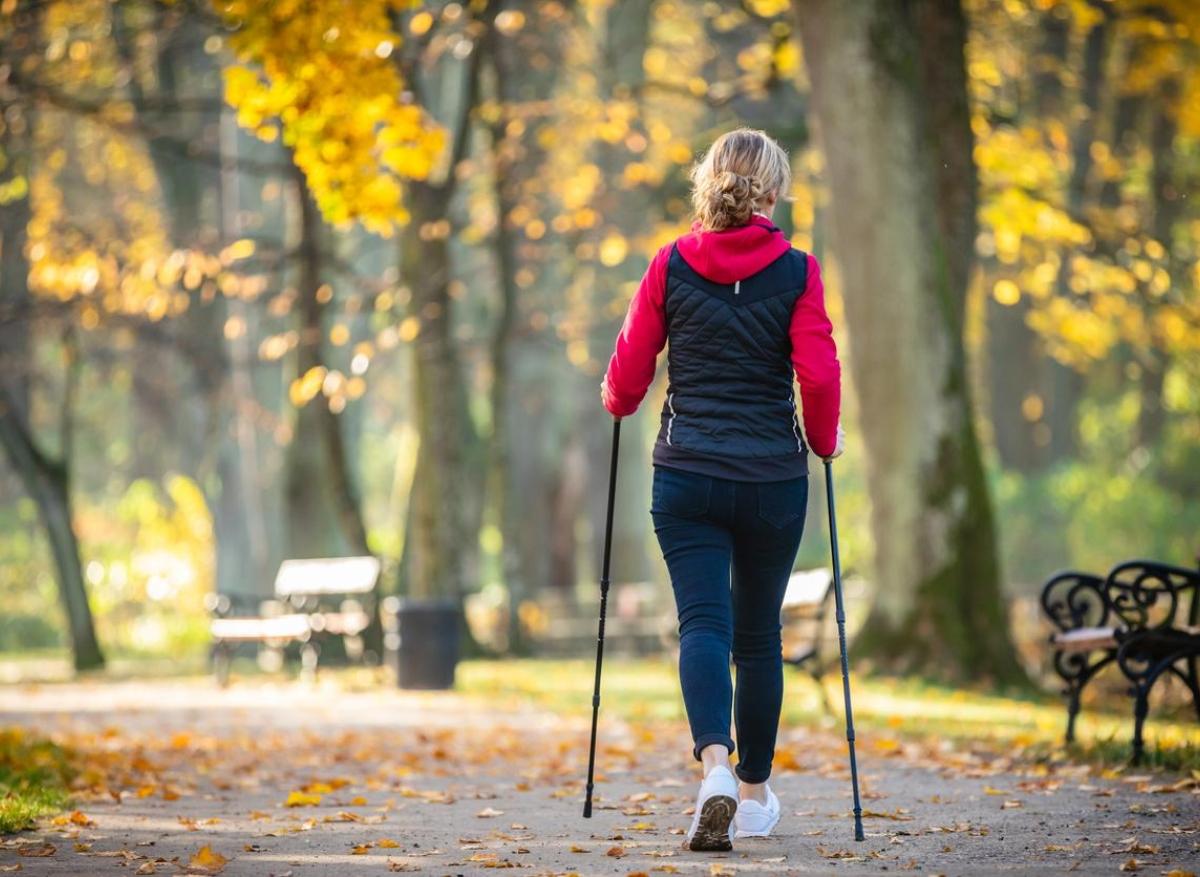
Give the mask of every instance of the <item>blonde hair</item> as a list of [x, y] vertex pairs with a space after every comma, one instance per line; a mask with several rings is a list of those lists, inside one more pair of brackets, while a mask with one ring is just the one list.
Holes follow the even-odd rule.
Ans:
[[772, 197], [778, 198], [790, 184], [790, 168], [787, 155], [775, 140], [761, 130], [738, 128], [719, 137], [691, 172], [692, 200], [696, 218], [704, 230], [715, 231], [747, 224], [755, 211], [765, 207]]

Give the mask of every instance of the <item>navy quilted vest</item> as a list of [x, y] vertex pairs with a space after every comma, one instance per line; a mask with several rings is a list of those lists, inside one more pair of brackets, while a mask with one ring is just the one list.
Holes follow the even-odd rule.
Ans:
[[806, 451], [796, 414], [789, 328], [794, 304], [806, 287], [807, 255], [793, 248], [757, 273], [734, 284], [719, 284], [696, 273], [675, 247], [668, 262], [665, 303], [668, 337], [668, 391], [655, 450], [655, 463], [746, 480], [774, 480], [807, 474]]

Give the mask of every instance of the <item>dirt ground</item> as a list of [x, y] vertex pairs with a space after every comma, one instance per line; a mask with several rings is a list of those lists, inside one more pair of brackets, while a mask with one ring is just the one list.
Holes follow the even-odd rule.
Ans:
[[41, 874], [361, 875], [414, 872], [432, 875], [487, 874], [498, 868], [533, 874], [876, 874], [899, 871], [927, 874], [1118, 874], [1121, 870], [1177, 877], [1200, 868], [1200, 785], [1196, 778], [1068, 765], [1017, 764], [996, 753], [871, 736], [859, 740], [867, 841], [854, 843], [845, 744], [836, 729], [785, 728], [772, 781], [785, 810], [775, 838], [742, 841], [728, 854], [695, 854], [681, 848], [698, 777], [682, 725], [636, 726], [602, 716], [597, 808], [591, 821], [580, 818], [589, 716], [565, 717], [529, 708], [498, 710], [480, 698], [383, 690], [350, 693], [322, 685], [246, 682], [221, 692], [205, 680], [8, 686], [0, 690], [0, 724], [26, 726], [88, 753], [87, 790], [76, 795], [77, 810], [0, 843], [0, 871]]

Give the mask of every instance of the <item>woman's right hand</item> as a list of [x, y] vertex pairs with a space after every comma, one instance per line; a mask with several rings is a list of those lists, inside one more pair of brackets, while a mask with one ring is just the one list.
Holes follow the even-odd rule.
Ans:
[[[611, 412], [610, 397], [607, 383], [607, 379], [601, 382], [601, 400], [605, 408]], [[613, 416], [615, 420], [621, 420], [620, 416], [614, 414]]]
[[839, 422], [837, 429], [835, 448], [832, 453], [822, 458], [827, 461], [831, 461], [844, 454], [846, 439], [846, 433]]

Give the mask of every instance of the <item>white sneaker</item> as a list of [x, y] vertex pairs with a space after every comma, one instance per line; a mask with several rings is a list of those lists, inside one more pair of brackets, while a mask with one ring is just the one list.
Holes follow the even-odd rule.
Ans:
[[687, 834], [688, 846], [692, 851], [728, 851], [732, 849], [733, 823], [738, 804], [738, 783], [728, 767], [718, 766], [710, 771], [701, 784], [691, 826]]
[[736, 838], [761, 837], [768, 837], [780, 819], [781, 807], [778, 799], [767, 785], [767, 802], [765, 806], [754, 800], [744, 800], [739, 804], [735, 816]]

